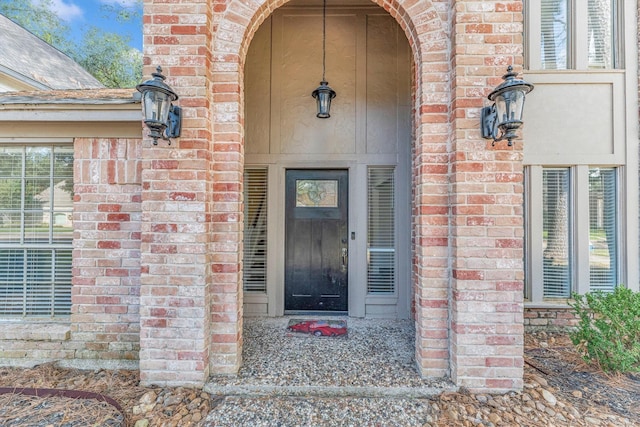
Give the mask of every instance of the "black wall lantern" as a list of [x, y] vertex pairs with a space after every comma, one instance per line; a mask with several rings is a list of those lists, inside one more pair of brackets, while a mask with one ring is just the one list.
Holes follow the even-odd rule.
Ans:
[[162, 73], [162, 69], [159, 65], [156, 72], [152, 74], [153, 78], [142, 83], [135, 87], [142, 95], [142, 101], [144, 117], [144, 122], [150, 130], [149, 136], [153, 138], [153, 144], [157, 146], [158, 138], [167, 139], [169, 146], [171, 143], [170, 138], [175, 138], [180, 136], [181, 130], [181, 108], [172, 104], [172, 102], [178, 99], [178, 95], [173, 91], [171, 87], [164, 83], [165, 77]]
[[322, 51], [322, 80], [319, 87], [312, 92], [312, 96], [316, 99], [317, 105], [317, 118], [329, 118], [330, 114], [331, 100], [336, 97], [336, 93], [332, 88], [328, 86], [328, 83], [325, 78], [326, 38], [326, 0], [323, 0], [323, 28]]
[[489, 94], [488, 99], [494, 102], [491, 106], [483, 107], [481, 119], [482, 137], [486, 139], [493, 139], [492, 146], [495, 142], [507, 139], [508, 146], [512, 146], [512, 140], [517, 137], [516, 131], [523, 123], [522, 118], [524, 103], [526, 94], [534, 89], [533, 85], [523, 80], [516, 78], [518, 74], [514, 72], [511, 64], [507, 69], [507, 73], [503, 77], [504, 81]]

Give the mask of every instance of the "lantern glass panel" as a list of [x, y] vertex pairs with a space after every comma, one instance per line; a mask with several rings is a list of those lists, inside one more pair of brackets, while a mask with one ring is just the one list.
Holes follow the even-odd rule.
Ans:
[[144, 92], [143, 97], [145, 116], [146, 121], [158, 122], [166, 125], [168, 118], [171, 103], [169, 94], [158, 91], [148, 90]]
[[521, 123], [522, 117], [526, 90], [515, 87], [496, 95], [494, 99], [496, 107], [498, 125], [503, 123], [516, 121]]
[[329, 114], [330, 109], [331, 95], [328, 91], [319, 91], [317, 98], [317, 118], [326, 118], [330, 117], [330, 112]]

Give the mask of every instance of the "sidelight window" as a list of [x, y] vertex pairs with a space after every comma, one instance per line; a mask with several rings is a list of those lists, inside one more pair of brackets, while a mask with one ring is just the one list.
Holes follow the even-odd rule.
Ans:
[[395, 292], [396, 262], [395, 235], [395, 194], [394, 167], [373, 167], [368, 169], [368, 218], [367, 263], [368, 267], [367, 288], [369, 294], [390, 294]]
[[267, 286], [267, 206], [268, 172], [267, 168], [249, 168], [244, 170], [244, 237], [243, 290], [249, 292], [266, 292]]
[[543, 227], [542, 232], [544, 293], [545, 297], [569, 297], [571, 290], [572, 267], [571, 262], [572, 238], [570, 202], [569, 168], [562, 169], [544, 169], [543, 174]]

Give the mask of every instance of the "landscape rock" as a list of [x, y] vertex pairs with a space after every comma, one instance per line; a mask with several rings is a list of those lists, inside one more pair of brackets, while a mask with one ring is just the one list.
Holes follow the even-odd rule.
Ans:
[[544, 399], [549, 405], [554, 406], [557, 404], [557, 400], [555, 396], [549, 391], [545, 389], [541, 389], [541, 394]]
[[153, 390], [150, 391], [146, 393], [140, 398], [139, 403], [145, 405], [156, 402], [157, 395], [155, 391]]
[[[117, 399], [127, 416], [128, 426], [139, 427], [207, 427], [280, 426], [284, 427], [308, 425], [329, 426], [358, 426], [489, 427], [515, 426], [522, 427], [640, 427], [640, 378], [636, 376], [619, 376], [615, 378], [601, 374], [596, 368], [587, 368], [563, 338], [553, 341], [558, 347], [547, 351], [536, 344], [534, 335], [526, 335], [529, 345], [525, 352], [525, 369], [524, 390], [502, 394], [472, 393], [467, 390], [445, 393], [426, 399], [396, 398], [315, 397], [269, 396], [212, 396], [202, 391], [185, 388], [148, 388], [140, 386], [138, 372], [81, 371], [45, 366], [30, 369], [0, 368], [0, 379], [8, 383], [51, 388], [73, 388], [75, 384], [85, 390], [103, 393]], [[54, 416], [40, 422], [7, 422], [8, 416], [15, 416], [17, 403], [29, 403], [24, 396], [15, 396], [11, 402], [0, 401], [0, 425], [43, 427], [60, 424]], [[91, 408], [78, 413], [78, 421], [70, 421], [68, 425], [94, 425], [113, 427], [125, 425], [120, 421], [87, 423], [84, 419]], [[83, 403], [88, 409], [105, 402], [88, 401]], [[52, 404], [38, 404], [39, 411]], [[552, 336], [545, 335], [550, 344]], [[294, 381], [283, 377], [282, 381]]]

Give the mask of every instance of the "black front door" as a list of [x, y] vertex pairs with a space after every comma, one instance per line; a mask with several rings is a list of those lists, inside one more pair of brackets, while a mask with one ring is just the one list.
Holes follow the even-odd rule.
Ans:
[[285, 281], [285, 311], [347, 311], [348, 233], [347, 221], [348, 209], [348, 170], [288, 170], [286, 174]]

